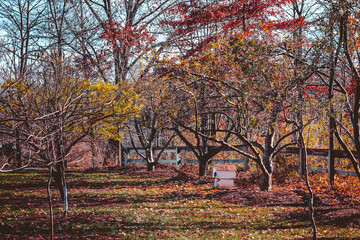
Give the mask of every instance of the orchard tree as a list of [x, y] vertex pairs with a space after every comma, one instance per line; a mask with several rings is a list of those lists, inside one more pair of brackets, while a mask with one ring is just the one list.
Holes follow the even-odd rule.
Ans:
[[[64, 211], [65, 215], [67, 211], [67, 195], [65, 173], [69, 155], [73, 147], [84, 139], [94, 129], [106, 129], [109, 133], [109, 123], [120, 125], [124, 123], [128, 117], [135, 115], [138, 108], [135, 104], [136, 94], [130, 89], [121, 89], [119, 85], [108, 83], [98, 82], [94, 83], [86, 79], [78, 78], [76, 73], [72, 71], [70, 67], [65, 67], [67, 63], [60, 63], [64, 68], [59, 74], [58, 57], [49, 55], [44, 61], [43, 71], [38, 81], [30, 82], [24, 81], [16, 82], [10, 79], [2, 83], [2, 88], [9, 88], [3, 99], [3, 104], [1, 110], [2, 122], [15, 131], [7, 133], [11, 135], [19, 128], [18, 135], [10, 137], [15, 137], [23, 142], [24, 147], [22, 151], [26, 153], [23, 158], [24, 163], [22, 168], [29, 166], [48, 166], [49, 170], [48, 187], [52, 232], [53, 237], [53, 215], [50, 188], [53, 177], [65, 204]], [[1, 168], [2, 172], [17, 170], [3, 167]]]
[[[232, 149], [256, 162], [262, 172], [261, 190], [271, 190], [275, 158], [286, 147], [298, 143], [290, 139], [292, 135], [302, 129], [296, 123], [293, 113], [297, 106], [295, 90], [297, 86], [291, 67], [291, 59], [286, 56], [281, 49], [270, 40], [255, 38], [240, 35], [227, 40], [223, 40], [211, 45], [201, 56], [201, 67], [188, 64], [188, 68], [183, 70], [191, 76], [196, 76], [191, 83], [200, 82], [199, 78], [203, 80], [208, 87], [208, 98], [213, 97], [219, 105], [214, 104], [209, 105], [208, 112], [217, 114], [222, 121], [215, 130], [217, 134], [213, 135], [207, 134], [196, 128], [191, 129], [188, 124], [186, 129], [210, 141]], [[243, 151], [238, 144], [242, 144], [248, 147], [248, 152]], [[186, 89], [191, 84], [180, 84], [179, 88]], [[194, 64], [200, 61], [189, 61]]]
[[[352, 150], [356, 150], [359, 154], [360, 150], [359, 113], [360, 115], [360, 73], [357, 65], [359, 60], [359, 38], [357, 33], [359, 30], [359, 3], [356, 1], [334, 1], [332, 2], [326, 2], [327, 9], [331, 16], [333, 31], [339, 34], [338, 40], [334, 44], [334, 49], [332, 54], [334, 59], [332, 67], [330, 68], [329, 97], [332, 111], [330, 112], [333, 123], [330, 131], [334, 133], [341, 146], [347, 154], [359, 179], [360, 179], [360, 160], [355, 157]], [[333, 107], [340, 97], [340, 99], [344, 108], [338, 111]], [[335, 94], [334, 91], [335, 87], [341, 88], [339, 93]], [[331, 180], [333, 180], [333, 175]]]
[[[189, 147], [199, 162], [199, 175], [202, 176], [206, 174], [207, 165], [210, 159], [224, 149], [223, 145], [213, 142], [209, 142], [208, 137], [216, 135], [218, 125], [223, 123], [221, 119], [221, 115], [217, 114], [217, 108], [226, 105], [226, 102], [222, 101], [222, 97], [214, 93], [214, 89], [207, 79], [204, 75], [209, 74], [215, 74], [214, 70], [225, 74], [228, 69], [225, 65], [223, 69], [214, 69], [218, 66], [213, 65], [211, 52], [216, 56], [218, 49], [211, 49], [206, 54], [188, 59], [183, 59], [179, 62], [177, 57], [172, 61], [164, 62], [163, 65], [167, 72], [170, 95], [172, 110], [167, 112], [166, 117], [169, 122], [170, 129], [174, 131], [184, 144]], [[218, 138], [223, 137], [224, 142], [229, 140], [230, 134], [219, 133]], [[199, 72], [205, 74], [200, 76]], [[231, 128], [231, 123], [227, 126]]]
[[[291, 0], [288, 4], [283, 7], [283, 11], [278, 16], [279, 21], [284, 21], [284, 19], [297, 19], [303, 22], [302, 24], [296, 24], [283, 30], [281, 34], [282, 46], [288, 55], [293, 61], [292, 65], [294, 76], [298, 86], [297, 90], [298, 98], [297, 102], [302, 102], [306, 101], [303, 90], [311, 84], [311, 80], [315, 75], [316, 63], [313, 63], [317, 60], [316, 53], [318, 50], [318, 44], [316, 43], [317, 37], [314, 30], [316, 21], [317, 22], [322, 15], [318, 13], [321, 12], [320, 6], [316, 1], [302, 0]], [[302, 141], [298, 141], [300, 166], [300, 176], [304, 176], [305, 169], [304, 146], [300, 145]], [[303, 123], [304, 113], [303, 109], [296, 109], [295, 112], [298, 126], [302, 127]], [[299, 131], [294, 135], [294, 139], [299, 140]]]
[[[218, 126], [221, 122], [219, 118], [220, 114], [213, 109], [213, 107], [209, 107], [209, 103], [215, 100], [210, 97], [200, 98], [195, 86], [191, 84], [190, 86], [179, 88], [176, 92], [177, 104], [183, 104], [183, 106], [176, 106], [175, 114], [171, 116], [172, 122], [172, 128], [185, 145], [191, 149], [191, 151], [195, 156], [199, 164], [199, 176], [204, 176], [206, 173], [208, 164], [211, 159], [224, 149], [224, 145], [209, 141], [209, 137], [214, 137], [218, 131]], [[229, 132], [225, 134], [217, 134], [218, 138], [228, 142], [230, 136]], [[198, 83], [208, 82], [202, 77], [198, 78], [203, 79], [198, 81]], [[225, 123], [230, 129], [233, 125], [230, 123]], [[205, 106], [205, 100], [207, 106]]]
[[[259, 39], [262, 38], [261, 34], [264, 29], [280, 29], [288, 28], [293, 25], [297, 26], [303, 24], [301, 16], [288, 19], [275, 20], [275, 16], [282, 11], [281, 7], [288, 3], [288, 1], [277, 0], [271, 1], [254, 1], [230, 0], [228, 1], [199, 1], [181, 2], [174, 6], [172, 11], [177, 14], [175, 18], [166, 20], [166, 24], [173, 28], [174, 35], [178, 36], [172, 44], [180, 50], [180, 57], [191, 61], [193, 57], [199, 57], [211, 42], [215, 42], [219, 38], [228, 38], [233, 35], [240, 35], [253, 37], [259, 35]], [[198, 92], [197, 99], [205, 99], [208, 93], [204, 87], [207, 84], [198, 84]], [[205, 114], [198, 114], [204, 119], [200, 119], [200, 132], [207, 132], [203, 127], [206, 125], [208, 116]], [[199, 70], [197, 78], [205, 80], [203, 76], [211, 76], [207, 72], [201, 73]], [[207, 149], [208, 140], [202, 140], [203, 149]], [[220, 69], [228, 69], [224, 63]], [[274, 36], [273, 32], [267, 31], [272, 36]], [[201, 111], [203, 104], [197, 109]]]
[[[232, 52], [225, 57], [229, 57], [233, 67], [232, 76], [227, 78], [220, 79], [211, 77], [209, 78], [216, 87], [218, 93], [222, 95], [227, 100], [229, 105], [236, 109], [235, 114], [227, 116], [228, 120], [234, 122], [237, 127], [230, 132], [250, 149], [250, 153], [246, 153], [248, 157], [256, 162], [262, 171], [262, 178], [260, 186], [260, 190], [271, 190], [272, 184], [272, 177], [276, 156], [286, 147], [298, 143], [291, 139], [291, 135], [301, 130], [302, 127], [294, 123], [296, 119], [293, 115], [293, 111], [298, 108], [301, 103], [297, 102], [296, 93], [297, 84], [290, 66], [290, 59], [283, 55], [281, 50], [269, 40], [262, 41], [258, 39], [253, 39], [245, 37], [238, 37], [230, 40], [229, 47], [227, 52]], [[245, 153], [228, 143], [222, 142], [240, 153]]]
[[[164, 116], [167, 112], [172, 111], [174, 107], [169, 100], [171, 92], [167, 83], [166, 84], [167, 78], [158, 74], [153, 73], [145, 79], [137, 84], [136, 90], [140, 97], [139, 100], [142, 106], [138, 116], [132, 118], [128, 125], [129, 129], [129, 134], [132, 146], [134, 147], [138, 155], [147, 162], [147, 170], [150, 171], [154, 170], [156, 165], [160, 159], [160, 158], [166, 149], [171, 143], [175, 135], [171, 131], [167, 129], [167, 123]], [[161, 147], [160, 151], [156, 154], [154, 154], [154, 147]], [[141, 153], [138, 149], [139, 147], [144, 149], [145, 151]], [[160, 146], [157, 146], [160, 142]]]

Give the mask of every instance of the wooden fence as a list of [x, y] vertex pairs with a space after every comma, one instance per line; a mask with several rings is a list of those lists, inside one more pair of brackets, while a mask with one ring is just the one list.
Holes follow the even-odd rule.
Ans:
[[[194, 163], [198, 163], [198, 160], [180, 159], [179, 154], [185, 152], [192, 152], [191, 148], [184, 146], [178, 147], [170, 147], [164, 150], [164, 153], [175, 153], [175, 159], [159, 160], [159, 163], [171, 163], [176, 165], [176, 169], [179, 169], [179, 164]], [[136, 149], [132, 147], [123, 147], [122, 150], [124, 154], [125, 166], [127, 166], [131, 162], [147, 162], [143, 159], [133, 159], [129, 158], [129, 153], [140, 152], [145, 152], [145, 149], [141, 148]], [[328, 149], [321, 149], [307, 148], [307, 153], [309, 156], [328, 157], [329, 151]], [[245, 159], [226, 159], [224, 160], [210, 160], [210, 163], [240, 163], [247, 164], [248, 161]], [[284, 154], [290, 154], [299, 155], [299, 148], [293, 147], [288, 147], [281, 152]], [[353, 176], [357, 176], [355, 172], [335, 169], [335, 174]], [[347, 158], [346, 152], [342, 150], [334, 150], [334, 154], [335, 158]], [[309, 166], [306, 168], [310, 171], [319, 172], [328, 172], [328, 169], [322, 168], [318, 168]], [[152, 149], [155, 153], [161, 151], [162, 147], [156, 147]], [[223, 151], [235, 151], [229, 148], [224, 148]], [[358, 152], [353, 152], [354, 156], [358, 158], [359, 156]], [[241, 148], [245, 146], [240, 145], [235, 147]]]

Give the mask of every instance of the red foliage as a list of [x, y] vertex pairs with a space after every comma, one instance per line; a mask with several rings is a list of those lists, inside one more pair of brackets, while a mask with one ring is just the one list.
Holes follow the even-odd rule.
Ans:
[[[209, 3], [205, 3], [200, 0], [191, 0], [177, 5], [171, 10], [171, 14], [177, 14], [176, 20], [167, 21], [166, 23], [174, 28], [177, 35], [182, 37], [182, 41], [178, 44], [184, 45], [190, 48], [188, 55], [192, 55], [201, 50], [209, 42], [218, 37], [224, 37], [235, 34], [244, 33], [250, 33], [259, 28], [266, 29], [282, 29], [297, 26], [304, 23], [303, 19], [283, 20], [285, 21], [275, 20], [274, 16], [278, 14], [281, 9], [277, 7], [287, 4], [290, 0], [237, 0], [215, 1]], [[201, 29], [210, 29], [213, 33], [206, 36], [202, 36], [202, 39], [193, 41], [192, 36]]]
[[304, 87], [304, 96], [307, 98], [311, 98], [313, 94], [317, 95], [318, 96], [328, 95], [329, 90], [327, 86], [321, 85], [308, 85]]
[[128, 24], [122, 27], [122, 24], [113, 21], [109, 21], [102, 24], [103, 32], [101, 37], [107, 40], [114, 49], [115, 47], [118, 51], [125, 52], [129, 56], [136, 54], [145, 49], [155, 41], [154, 37], [150, 35], [145, 24], [138, 26], [131, 26]]
[[99, 70], [102, 76], [107, 70], [111, 69], [112, 66], [110, 62], [108, 61], [110, 53], [108, 50], [104, 49], [96, 51], [92, 54], [88, 53], [89, 54], [83, 54], [80, 56], [75, 58], [75, 65], [77, 69], [83, 73], [86, 78], [91, 79], [96, 79], [98, 76], [98, 72]]
[[357, 85], [357, 81], [355, 76], [351, 76], [353, 77], [351, 79], [348, 87], [346, 87], [346, 90], [349, 95], [354, 95], [356, 91]]
[[282, 21], [283, 20], [277, 20], [271, 21], [271, 23], [266, 25], [266, 28], [271, 29], [286, 29], [295, 30], [296, 27], [299, 26], [305, 25], [306, 23], [303, 16], [299, 18], [286, 20]]

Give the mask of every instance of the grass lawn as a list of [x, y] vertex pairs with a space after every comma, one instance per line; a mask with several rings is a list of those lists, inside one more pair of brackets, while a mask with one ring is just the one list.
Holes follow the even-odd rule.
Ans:
[[[215, 190], [210, 179], [199, 179], [171, 170], [160, 170], [150, 175], [142, 170], [125, 170], [127, 171], [91, 172], [67, 172], [69, 191], [69, 212], [67, 217], [62, 217], [62, 203], [55, 188], [53, 189], [55, 206], [55, 234], [57, 239], [102, 239], [106, 238], [129, 239], [286, 239], [306, 239], [312, 236], [310, 224], [307, 218], [307, 211], [303, 199], [304, 193], [299, 190], [274, 189], [272, 193], [265, 193], [239, 185], [233, 190]], [[24, 172], [0, 174], [0, 239], [49, 239], [49, 214], [46, 187], [47, 172], [25, 171]], [[357, 206], [327, 204], [325, 198], [317, 207], [318, 233], [320, 238], [338, 238], [355, 239], [360, 237], [359, 221], [355, 219], [360, 211]], [[354, 218], [353, 221], [342, 221], [333, 214], [342, 212], [341, 217]]]

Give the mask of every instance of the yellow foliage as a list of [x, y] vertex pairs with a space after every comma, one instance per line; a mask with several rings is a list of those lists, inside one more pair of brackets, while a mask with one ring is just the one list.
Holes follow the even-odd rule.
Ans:
[[[107, 138], [120, 139], [119, 129], [129, 117], [136, 116], [141, 106], [137, 102], [138, 97], [131, 85], [124, 84], [120, 85], [99, 81], [92, 83], [87, 79], [68, 77], [64, 77], [55, 81], [51, 82], [46, 79], [40, 83], [32, 84], [22, 81], [7, 80], [0, 85], [1, 88], [8, 89], [6, 97], [9, 98], [9, 105], [1, 107], [0, 111], [9, 115], [8, 119], [15, 118], [10, 116], [15, 111], [20, 121], [20, 115], [29, 122], [34, 122], [39, 129], [34, 131], [38, 131], [37, 135], [45, 129], [44, 124], [51, 125], [62, 124], [66, 132], [70, 134], [82, 134], [95, 126], [95, 132], [102, 135]], [[5, 123], [10, 127], [14, 124], [12, 120]]]
[[92, 90], [92, 100], [98, 103], [103, 103], [104, 108], [103, 109], [102, 116], [105, 116], [103, 120], [96, 122], [96, 132], [106, 138], [110, 138], [116, 140], [121, 140], [122, 134], [121, 136], [120, 130], [125, 121], [130, 117], [134, 117], [138, 116], [138, 113], [141, 108], [141, 105], [137, 103], [138, 96], [132, 87], [126, 86], [126, 89], [121, 89], [120, 84], [106, 83], [99, 81], [95, 84], [90, 86]]

